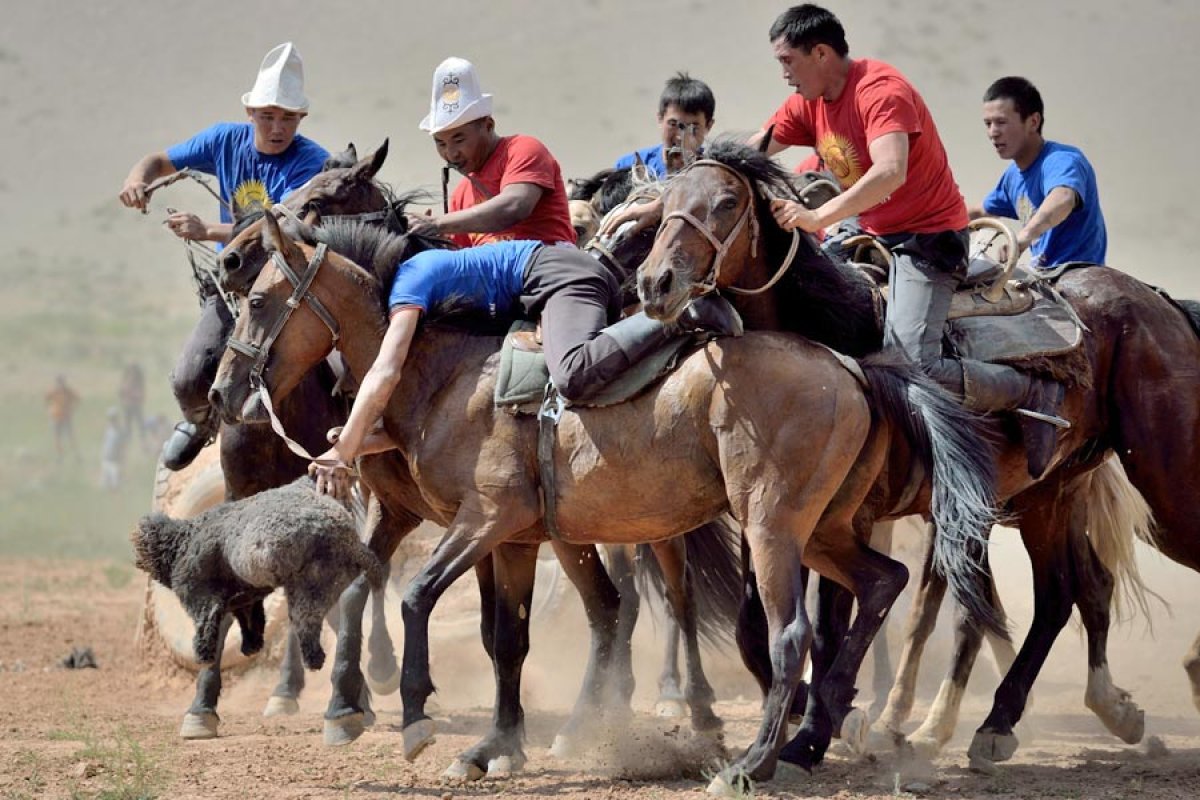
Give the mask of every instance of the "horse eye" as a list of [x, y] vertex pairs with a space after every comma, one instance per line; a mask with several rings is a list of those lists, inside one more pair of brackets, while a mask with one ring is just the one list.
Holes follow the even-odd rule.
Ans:
[[253, 309], [261, 309], [265, 307], [265, 298], [260, 295], [256, 295], [249, 298], [249, 306]]
[[726, 197], [717, 204], [716, 210], [723, 211], [731, 211], [737, 209], [738, 202], [736, 198], [732, 197]]

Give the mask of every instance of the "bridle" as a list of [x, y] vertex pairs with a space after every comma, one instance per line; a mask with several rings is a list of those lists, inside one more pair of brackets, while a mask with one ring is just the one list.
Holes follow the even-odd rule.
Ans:
[[[712, 264], [704, 278], [697, 285], [703, 295], [718, 289], [722, 265], [729, 251], [748, 223], [750, 239], [750, 258], [756, 257], [759, 234], [759, 226], [753, 203], [758, 194], [749, 178], [729, 165], [710, 159], [701, 159], [693, 162], [675, 175], [675, 179], [698, 166], [716, 167], [737, 177], [746, 191], [747, 205], [723, 241], [717, 238], [710, 227], [686, 211], [674, 211], [663, 217], [656, 235], [656, 241], [663, 234], [669, 220], [680, 219], [695, 228], [713, 247], [715, 252]], [[741, 295], [755, 295], [765, 292], [776, 284], [789, 269], [797, 252], [801, 234], [800, 229], [794, 229], [792, 242], [788, 253], [781, 266], [766, 284], [755, 289], [747, 289], [731, 286], [723, 287], [726, 291]]]
[[231, 335], [226, 345], [238, 354], [254, 359], [249, 379], [252, 389], [265, 390], [263, 375], [271, 348], [292, 314], [302, 302], [307, 301], [314, 313], [330, 330], [335, 348], [340, 337], [338, 322], [317, 298], [310, 293], [310, 288], [320, 267], [324, 262], [328, 246], [324, 243], [318, 243], [303, 275], [297, 275], [288, 264], [285, 257], [277, 250], [270, 255], [276, 267], [293, 286], [293, 293], [288, 299], [282, 312], [276, 319], [262, 343], [258, 345], [240, 340]]

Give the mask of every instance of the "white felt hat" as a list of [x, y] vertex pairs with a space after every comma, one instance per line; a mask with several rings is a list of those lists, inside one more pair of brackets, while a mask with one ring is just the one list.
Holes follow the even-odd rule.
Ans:
[[249, 108], [278, 107], [291, 111], [307, 111], [309, 102], [304, 93], [303, 63], [299, 53], [291, 42], [286, 42], [270, 50], [262, 62], [253, 88], [242, 96], [243, 105]]
[[492, 95], [481, 92], [478, 78], [473, 63], [461, 58], [449, 57], [438, 66], [433, 77], [430, 112], [421, 122], [419, 127], [432, 135], [492, 115]]

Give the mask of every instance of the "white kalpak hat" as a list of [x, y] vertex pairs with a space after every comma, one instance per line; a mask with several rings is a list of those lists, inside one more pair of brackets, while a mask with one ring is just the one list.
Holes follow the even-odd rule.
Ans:
[[481, 92], [478, 78], [473, 63], [461, 58], [449, 57], [436, 68], [433, 79], [430, 113], [421, 121], [419, 127], [432, 135], [492, 115], [493, 96]]
[[259, 108], [275, 106], [291, 111], [307, 111], [309, 103], [304, 94], [303, 62], [299, 53], [290, 41], [273, 48], [264, 58], [253, 88], [242, 96], [242, 104], [249, 108]]

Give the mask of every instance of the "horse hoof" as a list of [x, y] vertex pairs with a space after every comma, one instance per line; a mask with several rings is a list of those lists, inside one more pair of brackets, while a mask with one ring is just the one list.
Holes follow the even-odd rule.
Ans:
[[721, 797], [743, 800], [754, 795], [752, 781], [743, 773], [739, 772], [731, 775], [727, 770], [719, 773], [711, 780], [706, 790], [708, 794]]
[[658, 717], [671, 718], [680, 718], [686, 716], [687, 710], [684, 704], [680, 701], [671, 699], [657, 701], [655, 708], [655, 713]]
[[359, 738], [364, 733], [365, 727], [364, 713], [356, 712], [332, 719], [325, 719], [323, 730], [323, 741], [326, 746], [335, 747], [347, 745]]
[[424, 718], [407, 726], [402, 730], [404, 754], [405, 760], [412, 761], [427, 747], [435, 741], [434, 730], [434, 723], [432, 719]]
[[489, 779], [506, 779], [511, 777], [514, 771], [514, 763], [511, 757], [504, 755], [489, 760], [486, 774]]
[[372, 677], [369, 665], [365, 677], [370, 690], [376, 695], [385, 696], [395, 693], [400, 688], [401, 682], [401, 674], [399, 669], [393, 669], [391, 673], [384, 679], [378, 680]]
[[994, 763], [1009, 760], [1015, 752], [1019, 744], [1017, 737], [1011, 734], [1001, 734], [981, 731], [976, 733], [968, 752], [971, 769], [986, 774], [994, 774], [996, 768]]
[[900, 750], [906, 740], [904, 734], [900, 732], [887, 727], [877, 722], [867, 732], [866, 746], [870, 752], [877, 752], [896, 751]]
[[1142, 741], [1145, 730], [1145, 715], [1143, 710], [1128, 700], [1124, 700], [1108, 714], [1097, 714], [1108, 730], [1127, 744], [1136, 744]]
[[296, 715], [300, 710], [298, 702], [295, 698], [273, 695], [268, 698], [266, 706], [263, 712], [263, 717], [285, 716]]
[[183, 719], [180, 731], [180, 738], [187, 740], [200, 740], [216, 738], [218, 734], [219, 718], [217, 714], [213, 712], [196, 713], [188, 712]]
[[869, 719], [866, 713], [858, 708], [852, 708], [843, 720], [841, 728], [841, 734], [840, 738], [854, 756], [859, 757], [866, 755], [867, 751], [867, 739], [869, 728]]
[[551, 756], [560, 759], [569, 759], [574, 757], [578, 754], [578, 749], [571, 738], [562, 734], [557, 734], [549, 750]]
[[460, 760], [456, 760], [443, 772], [441, 777], [445, 779], [465, 781], [476, 781], [483, 777], [485, 773], [482, 769], [472, 762]]

